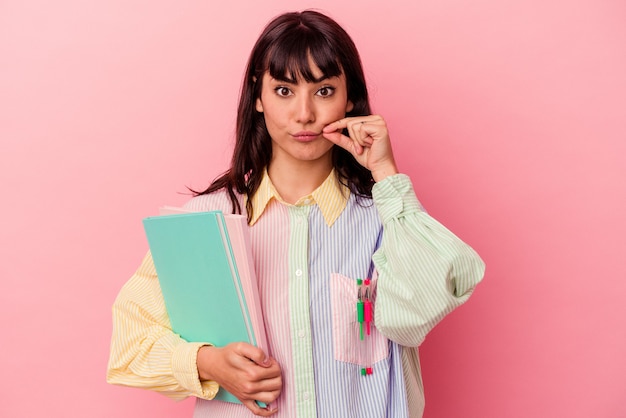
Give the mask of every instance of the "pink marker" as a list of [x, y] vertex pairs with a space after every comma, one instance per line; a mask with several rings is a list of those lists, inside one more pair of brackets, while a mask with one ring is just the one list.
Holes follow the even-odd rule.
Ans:
[[372, 310], [372, 306], [371, 302], [368, 298], [364, 303], [364, 321], [366, 325], [366, 331], [367, 335], [370, 335], [371, 333]]
[[[366, 325], [366, 331], [367, 335], [371, 335], [372, 310], [372, 304], [370, 298], [370, 290], [368, 286], [365, 291], [364, 312], [364, 321]], [[367, 279], [366, 282], [370, 282]]]

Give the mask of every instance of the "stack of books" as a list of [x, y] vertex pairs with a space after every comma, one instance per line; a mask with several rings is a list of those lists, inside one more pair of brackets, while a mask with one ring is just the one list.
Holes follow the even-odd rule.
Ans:
[[[224, 346], [232, 342], [247, 342], [260, 348], [269, 355], [267, 339], [264, 326], [250, 242], [249, 231], [245, 216], [224, 214], [220, 211], [192, 212], [179, 208], [165, 207], [160, 210], [161, 216], [149, 217], [143, 220], [144, 227], [173, 331], [189, 342], [206, 342], [218, 346]], [[221, 388], [215, 399], [231, 402], [241, 403], [231, 394]]]

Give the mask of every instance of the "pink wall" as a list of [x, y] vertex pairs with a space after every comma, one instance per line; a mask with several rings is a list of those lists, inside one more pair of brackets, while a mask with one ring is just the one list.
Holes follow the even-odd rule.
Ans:
[[236, 98], [247, 54], [264, 23], [279, 12], [313, 6], [327, 11], [347, 28], [360, 48], [373, 94], [374, 108], [388, 119], [401, 169], [413, 177], [419, 196], [430, 212], [476, 248], [488, 264], [487, 277], [470, 302], [438, 325], [421, 348], [427, 401], [426, 417], [625, 417], [626, 325], [624, 253], [626, 249], [626, 54], [626, 3], [620, 0], [440, 1], [407, 2], [400, 0], [347, 2], [276, 0], [211, 6], [209, 1], [112, 0], [103, 2], [6, 0], [0, 3], [0, 175], [2, 214], [0, 219], [1, 341], [0, 417], [155, 417], [190, 416], [191, 402], [176, 403], [152, 393], [106, 385], [104, 378], [111, 328], [110, 307], [117, 292], [147, 251], [140, 220], [161, 205], [185, 202], [185, 186], [201, 187], [226, 167], [230, 153]]

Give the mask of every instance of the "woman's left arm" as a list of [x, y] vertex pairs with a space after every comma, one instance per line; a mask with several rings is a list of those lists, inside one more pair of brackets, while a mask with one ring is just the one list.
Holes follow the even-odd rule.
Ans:
[[[445, 316], [467, 300], [476, 285], [484, 275], [484, 263], [472, 248], [463, 242], [424, 211], [418, 201], [408, 176], [398, 173], [385, 120], [379, 114], [341, 119], [326, 126], [323, 131], [325, 138], [349, 151], [359, 163], [370, 170], [376, 183], [371, 191], [383, 223], [383, 236], [381, 246], [372, 257], [379, 275], [374, 319], [376, 327], [388, 338], [402, 345], [409, 346], [419, 346], [429, 331]], [[347, 130], [348, 136], [342, 134], [343, 129]]]
[[485, 265], [476, 252], [423, 210], [414, 192], [410, 179], [406, 175], [398, 174], [386, 178], [374, 186], [373, 197], [383, 223], [383, 235], [380, 248], [374, 253], [373, 260], [378, 272], [377, 291], [374, 322], [378, 330], [389, 339], [406, 346], [419, 346], [430, 330], [449, 313], [468, 299], [474, 288], [483, 278]]

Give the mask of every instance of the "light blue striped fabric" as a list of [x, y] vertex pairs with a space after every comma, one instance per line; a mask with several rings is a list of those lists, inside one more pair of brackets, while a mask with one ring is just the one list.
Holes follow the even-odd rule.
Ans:
[[[329, 280], [333, 274], [338, 273], [355, 281], [356, 289], [356, 278], [370, 278], [373, 271], [372, 255], [378, 247], [382, 226], [377, 212], [371, 201], [364, 201], [367, 207], [359, 206], [353, 195], [341, 216], [335, 222], [332, 228], [328, 228], [318, 208], [312, 207], [309, 219], [310, 239], [310, 294], [311, 324], [314, 350], [313, 356], [316, 367], [317, 417], [408, 417], [408, 412], [401, 360], [402, 347], [389, 341], [389, 357], [372, 365], [374, 373], [365, 377], [360, 374], [361, 364], [335, 360], [333, 350], [331, 291], [335, 288], [330, 285]], [[359, 335], [355, 332], [352, 336], [356, 352], [359, 342]], [[356, 309], [356, 299], [349, 298], [343, 301]], [[348, 320], [355, 321], [356, 314]]]

